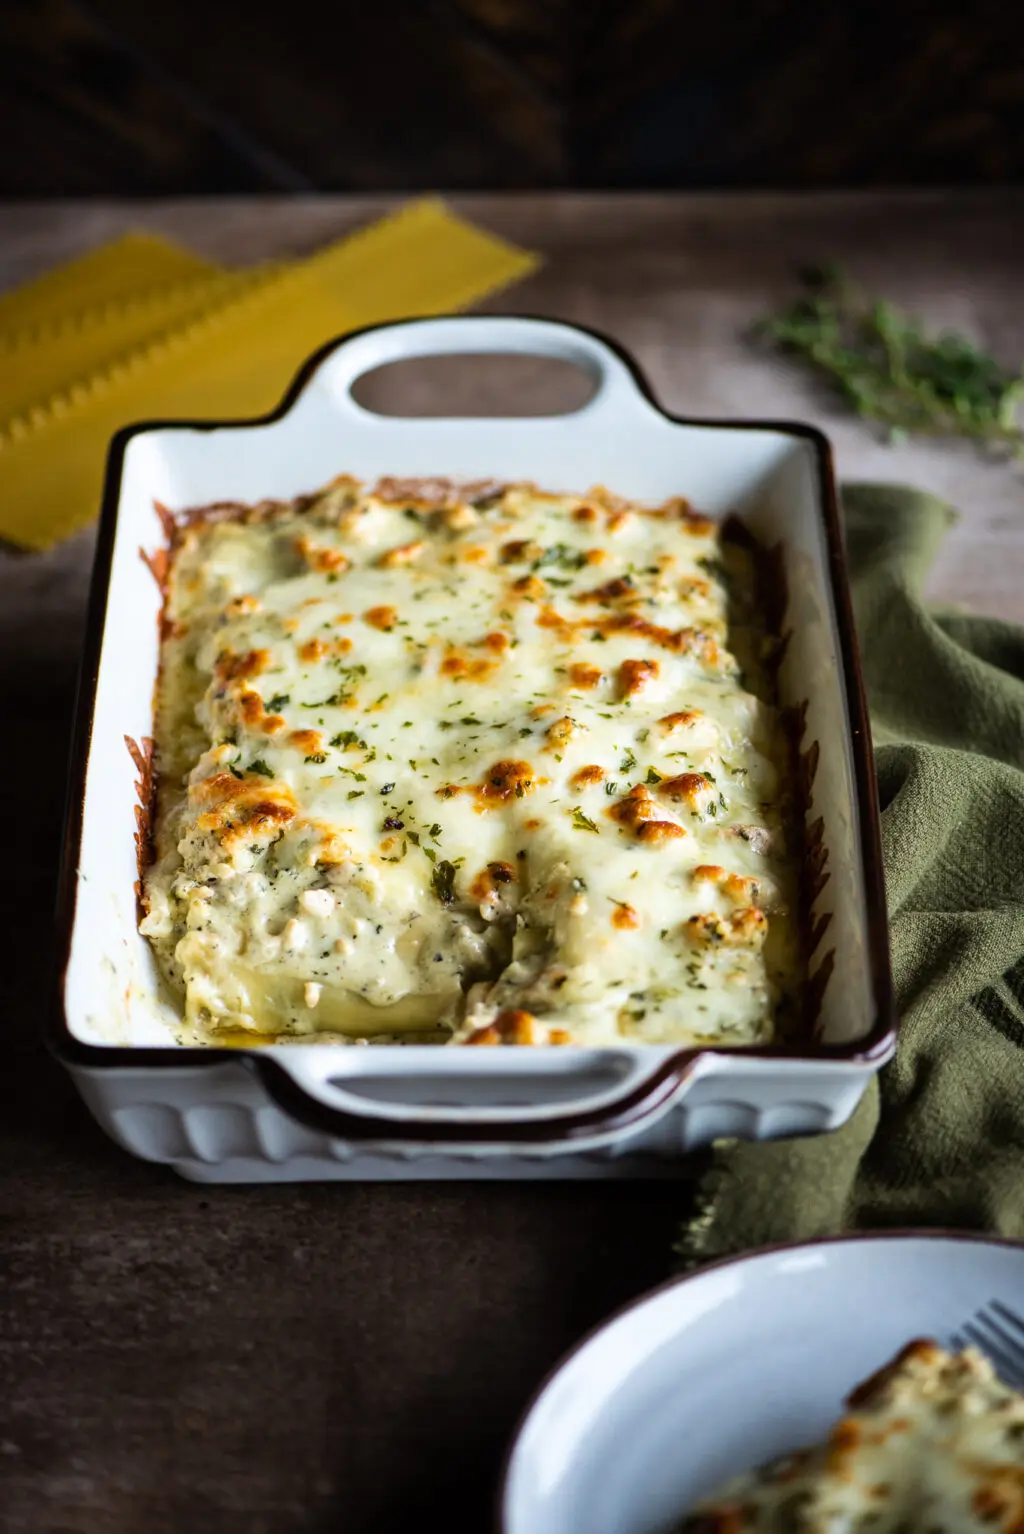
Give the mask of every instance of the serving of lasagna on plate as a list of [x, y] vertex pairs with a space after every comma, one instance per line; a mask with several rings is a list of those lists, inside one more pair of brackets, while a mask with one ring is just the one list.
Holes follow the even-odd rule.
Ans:
[[168, 984], [181, 999], [185, 1044], [275, 1040], [609, 1045], [622, 1042], [745, 1045], [771, 1041], [798, 1009], [803, 984], [794, 870], [798, 861], [789, 740], [773, 698], [773, 641], [757, 609], [755, 558], [682, 500], [647, 508], [597, 488], [584, 495], [545, 493], [530, 485], [383, 480], [371, 487], [343, 475], [318, 493], [288, 502], [211, 506], [178, 519], [168, 561], [155, 735], [156, 802], [142, 925]]
[[1014, 1534], [1024, 1528], [1024, 1398], [999, 1380], [990, 1362], [974, 1348], [952, 1356], [931, 1341], [916, 1341], [850, 1397], [850, 1412], [838, 1422], [824, 1443], [737, 1479], [695, 1510], [682, 1527], [682, 1534], [848, 1534], [870, 1530], [872, 1534]]

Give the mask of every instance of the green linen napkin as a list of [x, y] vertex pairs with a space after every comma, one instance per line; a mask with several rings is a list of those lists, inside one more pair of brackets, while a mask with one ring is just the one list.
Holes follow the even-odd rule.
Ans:
[[677, 1248], [686, 1268], [768, 1243], [813, 1238], [842, 1231], [904, 1225], [973, 1228], [1024, 1237], [1024, 632], [998, 620], [925, 609], [920, 598], [924, 581], [955, 514], [933, 497], [898, 486], [847, 486], [843, 496], [854, 600], [876, 749], [894, 979], [901, 1024], [899, 1051], [846, 1127], [826, 1136], [761, 1144], [717, 1143], [698, 1187], [697, 1209]]

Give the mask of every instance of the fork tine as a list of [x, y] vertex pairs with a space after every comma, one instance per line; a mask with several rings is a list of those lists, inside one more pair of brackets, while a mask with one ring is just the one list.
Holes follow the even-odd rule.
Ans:
[[992, 1300], [989, 1305], [989, 1309], [997, 1314], [1020, 1334], [1020, 1340], [1015, 1344], [1024, 1350], [1024, 1318], [1000, 1300]]
[[991, 1314], [995, 1304], [979, 1312], [975, 1319], [978, 1325], [986, 1328], [998, 1338], [1010, 1356], [1015, 1358], [1019, 1364], [1024, 1364], [1024, 1348], [1018, 1340], [1011, 1335], [1002, 1323]]
[[[1024, 1380], [1024, 1371], [1020, 1354], [1007, 1349], [998, 1330], [987, 1316], [979, 1312], [972, 1323], [964, 1324], [963, 1331], [967, 1338], [984, 1352], [996, 1366], [1007, 1384], [1020, 1385]], [[981, 1328], [986, 1324], [993, 1329], [994, 1337]]]

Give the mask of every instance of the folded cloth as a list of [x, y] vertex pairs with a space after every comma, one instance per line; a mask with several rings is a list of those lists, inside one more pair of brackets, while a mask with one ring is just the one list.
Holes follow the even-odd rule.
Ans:
[[901, 1022], [898, 1052], [846, 1126], [826, 1136], [761, 1144], [717, 1143], [698, 1185], [696, 1213], [684, 1229], [678, 1249], [686, 1268], [769, 1243], [816, 1238], [841, 1231], [908, 1225], [979, 1229], [1024, 1237], [1024, 632], [1002, 621], [924, 608], [920, 589], [955, 514], [932, 497], [898, 486], [850, 486], [843, 495], [855, 607], [876, 748], [894, 980]]

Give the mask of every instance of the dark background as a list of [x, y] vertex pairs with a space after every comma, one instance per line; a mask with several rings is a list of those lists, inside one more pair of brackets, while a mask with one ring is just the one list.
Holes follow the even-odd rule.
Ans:
[[0, 0], [0, 197], [478, 188], [839, 187], [1009, 183], [1024, 178], [1024, 32], [1020, 6], [1009, 0], [903, 0], [805, 4], [788, 0], [319, 0]]

